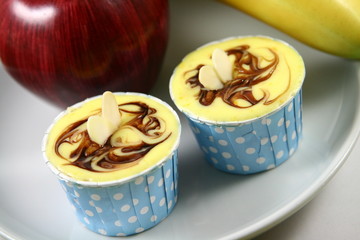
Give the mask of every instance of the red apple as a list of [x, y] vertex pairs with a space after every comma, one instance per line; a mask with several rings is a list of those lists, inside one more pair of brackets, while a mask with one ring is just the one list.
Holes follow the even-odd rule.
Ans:
[[148, 92], [156, 81], [166, 49], [168, 37], [168, 0], [1, 0], [0, 9], [0, 58], [5, 68], [13, 78], [36, 94], [62, 107], [67, 106], [91, 96], [100, 94], [106, 90], [115, 91], [125, 91]]

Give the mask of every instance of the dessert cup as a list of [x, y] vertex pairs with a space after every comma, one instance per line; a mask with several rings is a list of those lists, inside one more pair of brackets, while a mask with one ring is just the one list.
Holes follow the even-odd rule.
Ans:
[[[170, 91], [171, 97], [176, 106], [186, 117], [207, 162], [221, 171], [237, 174], [250, 174], [265, 171], [280, 165], [296, 152], [302, 135], [302, 84], [305, 77], [305, 68], [302, 58], [295, 49], [283, 41], [263, 36], [240, 36], [209, 43], [188, 54], [175, 69], [170, 81]], [[229, 60], [224, 59], [232, 64], [231, 80], [223, 81], [221, 72], [225, 67], [216, 68], [220, 60], [215, 59], [215, 49], [221, 49]], [[203, 66], [209, 66], [215, 69], [216, 76], [207, 74], [212, 78], [218, 78], [216, 87], [212, 84], [206, 86], [207, 82], [200, 77]]]
[[[95, 101], [99, 101], [100, 96], [94, 97], [74, 105], [60, 114], [49, 128], [43, 140], [42, 149], [46, 164], [57, 177], [66, 194], [69, 201], [73, 206], [80, 222], [87, 228], [94, 232], [108, 236], [126, 236], [142, 232], [157, 225], [169, 215], [176, 205], [178, 193], [177, 183], [178, 179], [177, 162], [178, 164], [177, 151], [181, 129], [179, 120], [175, 112], [164, 102], [154, 97], [148, 95], [136, 93], [113, 93], [118, 98], [123, 98], [129, 96], [139, 99], [146, 101], [150, 107], [155, 103], [161, 106], [162, 110], [167, 112], [167, 117], [171, 118], [168, 123], [176, 125], [176, 129], [172, 129], [171, 133], [173, 138], [168, 137], [171, 141], [167, 152], [163, 153], [159, 159], [153, 159], [152, 162], [145, 164], [139, 168], [132, 170], [133, 166], [122, 169], [109, 177], [100, 178], [96, 180], [92, 179], [98, 174], [103, 174], [103, 172], [92, 170], [91, 175], [82, 174], [76, 175], [78, 170], [68, 173], [58, 162], [54, 161], [55, 157], [51, 154], [52, 142], [58, 138], [56, 127], [62, 119], [68, 115], [76, 112], [89, 102]], [[147, 156], [146, 154], [134, 168], [138, 167]], [[157, 151], [157, 146], [149, 151]], [[123, 173], [130, 170], [131, 174]], [[81, 171], [86, 172], [83, 168]], [[158, 145], [164, 143], [165, 140]], [[89, 179], [85, 178], [91, 176]]]

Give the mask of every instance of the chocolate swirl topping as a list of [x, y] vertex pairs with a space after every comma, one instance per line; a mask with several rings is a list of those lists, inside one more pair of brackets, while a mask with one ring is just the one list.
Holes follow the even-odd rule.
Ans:
[[[200, 90], [197, 96], [200, 103], [205, 106], [211, 105], [216, 98], [219, 97], [228, 105], [238, 108], [247, 108], [255, 105], [263, 101], [264, 106], [272, 103], [282, 96], [290, 87], [290, 75], [288, 85], [285, 91], [273, 99], [269, 99], [271, 94], [267, 91], [262, 89], [263, 95], [261, 98], [256, 98], [253, 93], [252, 87], [260, 83], [269, 79], [277, 68], [279, 61], [279, 57], [272, 49], [268, 49], [272, 54], [274, 58], [268, 59], [260, 56], [256, 56], [248, 51], [251, 46], [245, 45], [241, 45], [225, 51], [229, 57], [231, 55], [235, 56], [233, 75], [233, 79], [225, 83], [223, 88], [216, 90], [208, 90], [199, 82], [199, 70], [203, 65], [198, 65], [195, 69], [185, 72], [185, 75], [195, 70], [196, 74], [185, 81], [193, 88], [200, 86]], [[268, 63], [267, 65], [261, 66], [262, 59]], [[244, 100], [245, 104], [239, 104], [237, 100]]]
[[[119, 110], [127, 120], [119, 128], [108, 140], [104, 146], [101, 146], [91, 140], [86, 129], [86, 124], [87, 118], [76, 122], [68, 126], [62, 134], [58, 138], [55, 145], [55, 151], [58, 156], [70, 162], [68, 164], [91, 171], [98, 172], [106, 172], [113, 171], [131, 166], [136, 164], [152, 149], [159, 144], [165, 141], [172, 133], [166, 134], [166, 125], [164, 121], [156, 115], [156, 109], [150, 107], [146, 104], [142, 102], [131, 102], [125, 104], [119, 105]], [[69, 144], [75, 147], [68, 157], [62, 155], [60, 149], [63, 144]]]

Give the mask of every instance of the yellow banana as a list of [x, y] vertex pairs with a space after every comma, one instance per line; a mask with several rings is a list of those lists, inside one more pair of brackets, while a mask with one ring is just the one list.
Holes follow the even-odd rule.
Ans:
[[360, 59], [360, 0], [219, 0], [246, 13], [268, 24], [310, 46], [319, 50], [335, 55], [352, 59]]

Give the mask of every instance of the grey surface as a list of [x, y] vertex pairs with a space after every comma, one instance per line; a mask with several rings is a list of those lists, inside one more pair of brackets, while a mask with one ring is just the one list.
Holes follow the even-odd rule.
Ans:
[[[168, 80], [173, 69], [185, 54], [207, 42], [231, 36], [256, 34], [267, 35], [288, 41], [303, 55], [307, 69], [307, 77], [304, 87], [304, 140], [299, 152], [291, 160], [279, 168], [264, 174], [246, 177], [223, 174], [206, 165], [190, 131], [182, 116], [183, 130], [182, 143], [180, 149], [180, 192], [178, 205], [168, 219], [153, 229], [129, 239], [226, 239], [241, 235], [256, 234], [274, 225], [299, 209], [300, 211], [277, 226], [257, 237], [256, 239], [357, 239], [360, 232], [360, 192], [358, 186], [360, 179], [358, 157], [360, 153], [360, 145], [359, 140], [348, 159], [332, 180], [327, 184], [327, 180], [332, 176], [342, 163], [342, 158], [354, 138], [352, 130], [357, 129], [360, 122], [353, 122], [357, 117], [359, 87], [358, 64], [318, 52], [275, 30], [233, 9], [215, 1], [189, 0], [179, 1], [171, 0], [171, 20], [170, 43], [159, 80], [151, 93], [171, 103], [168, 91]], [[0, 72], [0, 107], [1, 111], [0, 142], [0, 230], [16, 239], [62, 239], [110, 239], [93, 234], [80, 226], [73, 215], [66, 198], [52, 173], [44, 166], [40, 150], [40, 146], [43, 133], [60, 110], [28, 92], [9, 77], [1, 67]], [[274, 207], [265, 213], [267, 203]], [[301, 209], [303, 205], [314, 197], [312, 201]], [[330, 168], [334, 170], [321, 175]], [[251, 230], [243, 231], [249, 225]], [[318, 193], [323, 184], [327, 185]]]

